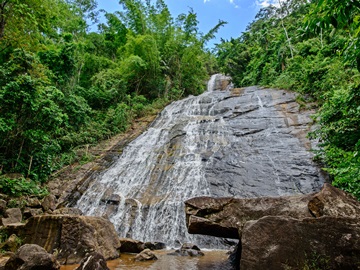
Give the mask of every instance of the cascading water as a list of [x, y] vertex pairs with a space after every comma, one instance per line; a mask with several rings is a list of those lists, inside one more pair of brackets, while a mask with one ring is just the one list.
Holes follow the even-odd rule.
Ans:
[[[130, 143], [111, 167], [96, 178], [78, 201], [77, 206], [87, 215], [107, 216], [114, 225], [121, 237], [129, 237], [143, 241], [161, 241], [172, 247], [188, 241], [207, 247], [213, 248], [221, 246], [221, 239], [190, 235], [186, 231], [183, 200], [196, 196], [227, 196], [250, 197], [287, 195], [299, 193], [308, 193], [319, 189], [323, 181], [319, 170], [311, 161], [312, 156], [306, 148], [299, 134], [304, 131], [309, 121], [308, 115], [294, 114], [294, 95], [285, 91], [261, 90], [255, 87], [229, 90], [227, 85], [223, 87], [218, 83], [225, 78], [219, 75], [214, 75], [208, 84], [208, 91], [197, 97], [192, 96], [173, 103], [166, 107], [146, 132]], [[223, 92], [212, 90], [226, 88]]]

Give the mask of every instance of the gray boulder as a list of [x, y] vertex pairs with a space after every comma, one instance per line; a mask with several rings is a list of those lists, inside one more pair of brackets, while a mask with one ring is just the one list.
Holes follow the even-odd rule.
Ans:
[[20, 247], [18, 251], [6, 262], [5, 267], [6, 270], [56, 270], [60, 269], [60, 264], [56, 260], [54, 256], [48, 253], [47, 253], [45, 249], [37, 245], [27, 245], [27, 244]]

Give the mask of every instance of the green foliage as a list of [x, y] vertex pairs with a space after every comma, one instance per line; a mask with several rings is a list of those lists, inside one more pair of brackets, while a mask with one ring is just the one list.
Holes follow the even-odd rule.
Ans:
[[304, 266], [303, 265], [302, 270], [330, 270], [331, 268], [329, 264], [331, 258], [325, 256], [317, 253], [315, 252], [314, 251], [311, 255], [307, 256]]
[[6, 194], [15, 197], [19, 197], [25, 195], [35, 195], [41, 197], [48, 195], [48, 191], [44, 188], [40, 187], [37, 183], [28, 179], [22, 178], [13, 179], [8, 177], [5, 175], [1, 176], [0, 177], [0, 187], [2, 191], [3, 194]]
[[[98, 24], [98, 33], [88, 33], [87, 21], [97, 22], [96, 0], [10, 0], [1, 2], [0, 11], [0, 112], [0, 169], [3, 173], [18, 172], [34, 181], [45, 181], [52, 172], [71, 162], [86, 162], [94, 158], [81, 150], [113, 135], [126, 130], [134, 119], [156, 111], [169, 102], [190, 94], [200, 94], [206, 87], [204, 83], [209, 72], [213, 72], [215, 67], [213, 55], [203, 47], [226, 22], [221, 21], [205, 35], [198, 33], [198, 22], [196, 13], [192, 10], [174, 20], [163, 0], [150, 1], [130, 0], [119, 1], [123, 9], [114, 13], [105, 13], [106, 23]], [[7, 182], [8, 192], [23, 193], [18, 184]]]
[[6, 229], [4, 228], [6, 227], [2, 227], [1, 229], [0, 227], [0, 244], [5, 242], [8, 238], [8, 234]]
[[[44, 67], [38, 61], [34, 55], [20, 50], [15, 50], [11, 60], [0, 68], [0, 102], [2, 105], [0, 111], [0, 141], [2, 141], [0, 148], [3, 155], [0, 157], [5, 171], [15, 170], [26, 175], [33, 173], [37, 179], [42, 179], [44, 175], [49, 173], [48, 169], [45, 173], [44, 169], [49, 165], [48, 155], [56, 153], [59, 149], [59, 145], [56, 139], [62, 132], [61, 128], [67, 122], [67, 116], [61, 109], [57, 103], [57, 99], [62, 98], [62, 93], [53, 86], [49, 86]], [[32, 165], [39, 165], [32, 170]]]

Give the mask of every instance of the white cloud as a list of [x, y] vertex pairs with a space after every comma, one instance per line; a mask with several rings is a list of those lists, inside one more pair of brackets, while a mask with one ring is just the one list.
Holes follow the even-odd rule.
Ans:
[[[267, 7], [271, 5], [278, 7], [279, 7], [279, 0], [256, 0], [256, 5], [262, 7], [262, 8]], [[284, 1], [285, 0], [280, 0], [280, 2]]]

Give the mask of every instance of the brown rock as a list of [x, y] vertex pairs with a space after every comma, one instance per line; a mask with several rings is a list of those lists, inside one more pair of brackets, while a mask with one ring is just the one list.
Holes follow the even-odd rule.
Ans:
[[24, 210], [23, 215], [24, 219], [29, 219], [30, 217], [43, 214], [43, 210], [39, 208], [27, 208], [25, 209]]
[[87, 254], [87, 255], [81, 262], [79, 267], [78, 267], [74, 270], [110, 270], [107, 266], [105, 258], [100, 254], [96, 252], [91, 252], [93, 253]]
[[[240, 264], [240, 269], [254, 270], [309, 269], [359, 269], [360, 265], [360, 218], [350, 218], [322, 217], [317, 219], [311, 218], [300, 220], [287, 217], [279, 217], [265, 217], [255, 221], [247, 222], [242, 232], [242, 248]], [[315, 268], [305, 268], [311, 266]]]
[[50, 194], [51, 195], [46, 196], [43, 200], [41, 204], [43, 209], [45, 212], [49, 210], [53, 211], [54, 210], [56, 209], [57, 201], [56, 197], [54, 195]]
[[120, 248], [120, 252], [125, 253], [138, 253], [142, 252], [145, 248], [145, 244], [143, 242], [129, 238], [120, 238], [121, 247]]
[[83, 214], [83, 213], [80, 209], [76, 208], [71, 208], [63, 207], [65, 208], [60, 208], [53, 211], [53, 214], [56, 215], [75, 215], [82, 216]]
[[300, 196], [276, 197], [278, 198], [268, 197], [247, 199], [223, 198], [199, 197], [187, 200], [185, 203], [186, 219], [189, 233], [210, 235], [214, 236], [237, 239], [240, 238], [239, 233], [247, 221], [258, 219], [262, 217], [271, 215], [276, 216], [282, 215], [297, 218], [311, 217], [307, 204], [313, 195], [298, 195]]
[[47, 215], [45, 216], [36, 216], [29, 219], [22, 232], [22, 237], [25, 243], [33, 244], [37, 244], [45, 248], [48, 252], [52, 253], [56, 251], [58, 252], [57, 258], [61, 264], [72, 264], [79, 263], [85, 256], [88, 252], [95, 251], [103, 255], [107, 259], [113, 259], [119, 257], [120, 242], [112, 223], [104, 218], [99, 217], [60, 215]]
[[10, 224], [19, 223], [22, 221], [22, 214], [20, 209], [18, 208], [9, 208], [8, 210], [7, 208], [4, 214], [4, 218], [2, 218], [2, 222], [3, 226], [6, 226]]
[[143, 261], [156, 260], [158, 259], [154, 253], [149, 249], [146, 249], [144, 250], [140, 253], [136, 255], [134, 260], [137, 261]]
[[308, 202], [308, 207], [313, 216], [318, 217], [324, 216], [343, 217], [360, 217], [360, 204], [358, 200], [351, 195], [326, 183], [325, 183], [321, 191], [314, 195], [312, 199]]
[[53, 255], [47, 253], [42, 247], [35, 245], [25, 245], [20, 247], [18, 251], [12, 256], [10, 258], [5, 265], [5, 270], [36, 270], [34, 269], [40, 270], [44, 269], [49, 270], [56, 270], [60, 269], [60, 266]]
[[42, 208], [42, 206], [40, 200], [37, 198], [28, 198], [26, 202], [26, 205], [30, 208]]

